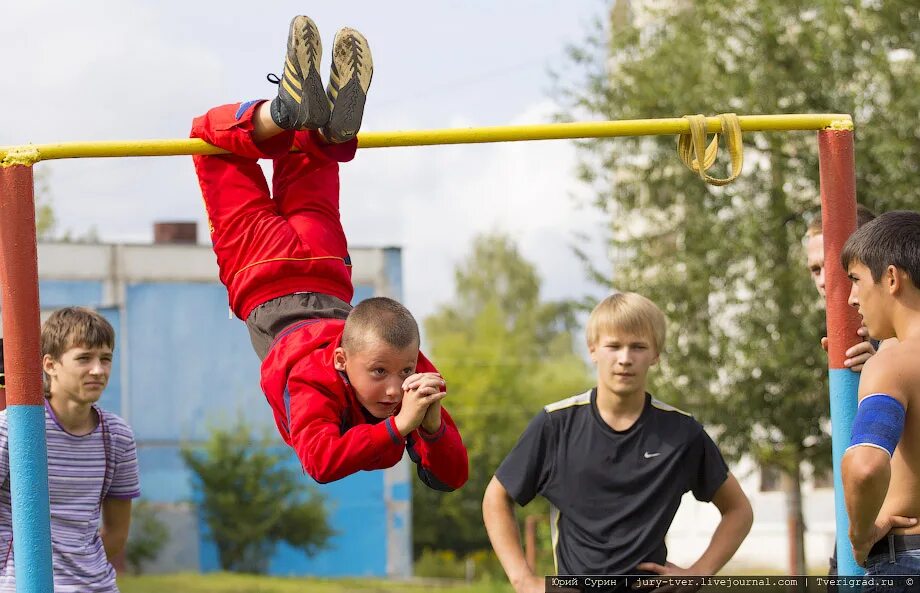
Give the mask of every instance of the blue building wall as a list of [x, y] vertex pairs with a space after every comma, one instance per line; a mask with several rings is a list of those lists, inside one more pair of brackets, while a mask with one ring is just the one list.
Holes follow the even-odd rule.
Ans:
[[[72, 305], [95, 307], [115, 326], [118, 336], [112, 376], [100, 405], [127, 417], [136, 433], [143, 499], [159, 503], [191, 502], [194, 497], [191, 476], [178, 454], [182, 445], [206, 440], [212, 427], [232, 425], [242, 417], [258, 433], [272, 434], [281, 446], [270, 409], [259, 386], [259, 361], [252, 349], [244, 323], [228, 317], [226, 288], [217, 283], [156, 282], [127, 284], [123, 308], [103, 308], [103, 282], [46, 280], [39, 281], [43, 310]], [[332, 484], [320, 485], [304, 474], [292, 452], [289, 467], [301, 474], [304, 486], [316, 488], [325, 496], [333, 529], [337, 532], [329, 549], [311, 558], [287, 546], [280, 546], [270, 563], [270, 573], [280, 575], [361, 576], [385, 576], [387, 531], [383, 472], [362, 472]], [[219, 570], [216, 546], [207, 539], [205, 526], [199, 525], [199, 568], [204, 571]], [[357, 284], [355, 302], [373, 295], [373, 287]]]
[[77, 305], [97, 308], [102, 304], [103, 296], [103, 281], [74, 280], [40, 280], [40, 304], [43, 309], [49, 309]]

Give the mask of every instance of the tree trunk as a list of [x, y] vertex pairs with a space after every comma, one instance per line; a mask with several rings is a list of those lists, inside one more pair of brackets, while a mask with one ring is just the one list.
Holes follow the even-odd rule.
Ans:
[[786, 500], [787, 519], [789, 543], [789, 567], [791, 575], [807, 575], [807, 569], [805, 558], [805, 544], [804, 540], [805, 528], [802, 506], [801, 483], [801, 472], [797, 465], [795, 472], [784, 473], [783, 483]]

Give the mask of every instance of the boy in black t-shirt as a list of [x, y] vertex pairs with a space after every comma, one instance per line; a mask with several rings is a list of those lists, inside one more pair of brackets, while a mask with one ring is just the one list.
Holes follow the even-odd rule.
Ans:
[[[588, 346], [597, 368], [597, 388], [546, 406], [532, 421], [488, 485], [483, 502], [484, 521], [495, 552], [517, 593], [544, 592], [544, 578], [535, 576], [524, 560], [512, 503], [526, 505], [539, 493], [552, 504], [552, 539], [557, 575], [614, 575], [644, 573], [666, 575], [712, 575], [731, 558], [749, 531], [753, 520], [750, 503], [702, 425], [686, 413], [661, 402], [646, 393], [647, 372], [658, 361], [665, 337], [665, 316], [653, 302], [635, 293], [620, 293], [605, 298], [592, 312], [587, 327]], [[667, 562], [665, 538], [684, 493], [691, 490], [699, 501], [713, 502], [723, 516], [706, 550], [695, 563], [686, 569]]]

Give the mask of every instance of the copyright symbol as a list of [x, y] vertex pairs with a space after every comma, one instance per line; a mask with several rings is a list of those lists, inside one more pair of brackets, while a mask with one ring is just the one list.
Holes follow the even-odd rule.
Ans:
[[907, 578], [906, 580], [906, 584], [909, 586], [913, 585], [913, 578]]

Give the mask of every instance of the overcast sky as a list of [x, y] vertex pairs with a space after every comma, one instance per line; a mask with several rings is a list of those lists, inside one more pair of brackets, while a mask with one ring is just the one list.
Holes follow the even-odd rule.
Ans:
[[[565, 69], [565, 46], [578, 42], [605, 8], [604, 0], [520, 0], [448, 2], [290, 2], [91, 0], [76, 2], [30, 0], [0, 4], [0, 46], [5, 57], [0, 80], [0, 145], [65, 141], [187, 137], [191, 118], [216, 104], [272, 96], [277, 88], [264, 80], [267, 72], [280, 72], [289, 19], [296, 13], [308, 14], [316, 21], [324, 39], [323, 76], [328, 72], [331, 41], [339, 26], [353, 26], [367, 35], [374, 56], [375, 74], [362, 129], [370, 131], [535, 123], [548, 122], [554, 110], [549, 71]], [[342, 215], [350, 245], [403, 247], [405, 302], [421, 320], [453, 295], [453, 268], [468, 253], [475, 234], [500, 229], [516, 239], [526, 257], [536, 264], [544, 284], [544, 298], [579, 297], [600, 290], [590, 285], [571, 248], [575, 229], [599, 237], [602, 226], [597, 212], [576, 207], [586, 191], [575, 178], [576, 151], [569, 141], [361, 150], [356, 160], [342, 167]], [[81, 235], [94, 226], [104, 241], [150, 242], [154, 220], [198, 220], [200, 242], [207, 242], [203, 208], [190, 157], [56, 161], [37, 165], [50, 173], [53, 203], [61, 228]], [[588, 250], [600, 256], [603, 250], [598, 241]]]

